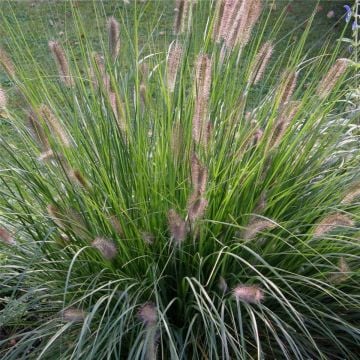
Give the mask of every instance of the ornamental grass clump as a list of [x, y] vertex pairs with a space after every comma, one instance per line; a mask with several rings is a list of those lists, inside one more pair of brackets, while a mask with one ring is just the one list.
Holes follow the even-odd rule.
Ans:
[[[262, 1], [221, 0], [217, 2], [177, 0], [174, 29], [164, 42], [154, 42], [160, 21], [143, 22], [149, 16], [147, 3], [121, 4], [110, 18], [99, 2], [94, 2], [94, 18], [104, 31], [98, 42], [89, 38], [76, 2], [67, 2], [72, 40], [58, 39], [51, 32], [42, 47], [50, 53], [40, 65], [21, 26], [8, 14], [2, 16], [1, 31], [8, 36], [6, 49], [0, 49], [0, 62], [11, 86], [21, 97], [22, 110], [6, 104], [6, 121], [13, 137], [1, 134], [0, 209], [0, 333], [0, 357], [5, 360], [34, 359], [357, 359], [359, 343], [360, 275], [359, 139], [352, 118], [345, 113], [347, 92], [352, 86], [358, 65], [350, 59], [344, 60], [340, 41], [330, 52], [325, 40], [323, 49], [309, 59], [304, 46], [311, 24], [311, 19], [296, 43], [275, 38], [278, 32], [268, 28], [270, 13]], [[279, 49], [283, 41], [288, 45]]]

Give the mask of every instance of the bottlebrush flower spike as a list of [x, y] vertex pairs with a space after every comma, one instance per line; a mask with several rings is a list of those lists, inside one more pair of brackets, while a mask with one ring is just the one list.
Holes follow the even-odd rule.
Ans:
[[256, 304], [262, 302], [265, 298], [263, 290], [258, 286], [256, 285], [246, 286], [248, 285], [239, 285], [233, 289], [233, 296], [238, 300], [243, 301], [247, 303], [251, 303]]
[[277, 147], [281, 141], [288, 127], [300, 108], [301, 102], [295, 101], [291, 101], [286, 103], [281, 112], [275, 124], [273, 133], [270, 142], [270, 148]]
[[174, 209], [170, 209], [168, 213], [168, 220], [169, 228], [171, 236], [176, 243], [179, 244], [183, 242], [186, 238], [187, 234], [187, 225], [186, 223]]
[[1, 47], [0, 49], [0, 63], [3, 68], [8, 75], [9, 77], [13, 78], [15, 75], [15, 69], [14, 65], [12, 61], [6, 52]]
[[0, 241], [8, 245], [15, 245], [16, 243], [16, 242], [12, 235], [4, 228], [0, 227]]
[[58, 137], [64, 147], [68, 147], [72, 144], [68, 136], [62, 126], [60, 122], [53, 113], [48, 106], [44, 105], [41, 105], [39, 110], [44, 120], [50, 128], [54, 135]]
[[360, 183], [355, 183], [357, 184], [352, 185], [348, 191], [346, 193], [342, 201], [340, 202], [343, 204], [349, 204], [351, 203], [359, 197], [360, 197]]
[[201, 54], [198, 57], [196, 67], [196, 91], [195, 106], [193, 118], [192, 131], [193, 138], [196, 143], [202, 142], [206, 146], [208, 120], [207, 122], [208, 112], [208, 105], [210, 93], [211, 84], [212, 61], [207, 55]]
[[214, 37], [215, 41], [220, 42], [221, 39], [225, 39], [230, 30], [230, 27], [236, 16], [238, 10], [244, 0], [222, 0], [220, 4], [218, 15], [218, 20], [217, 25], [214, 29]]
[[100, 237], [98, 237], [91, 243], [92, 247], [93, 247], [99, 251], [105, 259], [110, 260], [114, 259], [116, 257], [117, 253], [117, 249], [115, 244], [111, 241], [107, 239]]
[[192, 4], [193, 0], [176, 0], [175, 14], [174, 31], [174, 35], [178, 35], [182, 33], [186, 30], [186, 26], [189, 20], [189, 16], [190, 8]]
[[7, 97], [5, 92], [1, 87], [0, 90], [0, 110], [5, 109], [7, 105]]
[[65, 225], [63, 221], [64, 219], [64, 217], [59, 208], [54, 205], [50, 204], [47, 207], [47, 211], [52, 221], [61, 229], [65, 229]]
[[193, 193], [190, 197], [188, 204], [188, 216], [190, 221], [193, 222], [200, 219], [204, 216], [208, 203], [209, 202], [198, 193]]
[[168, 53], [167, 66], [167, 77], [166, 75], [167, 82], [167, 86], [170, 92], [174, 92], [176, 81], [178, 71], [181, 61], [183, 54], [183, 49], [180, 43], [176, 41], [170, 45]]
[[33, 136], [40, 146], [41, 149], [43, 153], [47, 153], [47, 152], [51, 151], [49, 141], [41, 124], [36, 114], [32, 111], [30, 111], [27, 118], [28, 120], [29, 127], [31, 131]]
[[48, 45], [52, 53], [57, 65], [61, 81], [67, 86], [69, 87], [73, 85], [74, 83], [70, 73], [68, 61], [67, 59], [64, 51], [60, 44], [56, 41], [50, 41], [49, 40]]
[[249, 42], [251, 35], [252, 31], [261, 14], [262, 10], [262, 7], [261, 0], [253, 0], [248, 10], [247, 18], [244, 25], [244, 31], [241, 30], [243, 29], [239, 29], [237, 36], [236, 43], [242, 45], [240, 46], [244, 46]]
[[248, 226], [247, 227], [244, 231], [243, 234], [243, 238], [246, 240], [250, 240], [255, 238], [259, 233], [270, 230], [276, 227], [276, 223], [266, 219], [251, 219]]
[[83, 322], [86, 316], [86, 312], [80, 309], [74, 308], [73, 307], [67, 309], [62, 312], [62, 317], [64, 321], [71, 322]]
[[339, 227], [350, 227], [354, 225], [354, 221], [348, 216], [344, 214], [340, 213], [336, 213], [325, 216], [315, 227], [314, 232], [314, 236], [316, 237], [320, 237], [330, 232]]
[[201, 195], [205, 194], [207, 184], [208, 172], [205, 166], [202, 165], [200, 161], [194, 153], [191, 158], [191, 171], [192, 185], [195, 192]]
[[323, 78], [318, 85], [316, 93], [322, 99], [329, 95], [337, 83], [340, 77], [344, 75], [350, 64], [350, 60], [345, 58], [341, 58], [336, 60], [335, 64], [332, 66], [328, 72]]
[[116, 20], [113, 16], [108, 19], [107, 23], [109, 42], [109, 51], [113, 60], [114, 60], [118, 57], [120, 49], [120, 26], [117, 20]]
[[291, 98], [294, 92], [296, 87], [298, 74], [296, 71], [287, 70], [282, 74], [282, 78], [280, 82], [280, 104], [283, 105], [287, 103]]
[[266, 68], [272, 55], [274, 48], [273, 44], [269, 41], [265, 43], [264, 43], [257, 54], [254, 62], [251, 69], [249, 79], [249, 84], [256, 84], [260, 81], [264, 74]]
[[156, 306], [154, 304], [150, 303], [145, 303], [147, 304], [142, 305], [139, 310], [138, 313], [138, 317], [143, 323], [146, 327], [151, 327], [155, 325], [156, 325], [158, 319]]

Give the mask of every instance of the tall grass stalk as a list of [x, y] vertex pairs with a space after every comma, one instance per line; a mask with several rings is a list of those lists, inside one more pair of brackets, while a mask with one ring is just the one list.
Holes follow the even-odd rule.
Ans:
[[304, 46], [311, 27], [311, 18], [296, 43], [276, 37], [282, 21], [281, 17], [272, 30], [268, 20], [273, 15], [264, 2], [254, 1], [255, 8], [249, 9], [245, 1], [176, 1], [174, 35], [162, 42], [154, 41], [161, 17], [148, 17], [149, 2], [120, 6], [110, 19], [101, 2], [93, 1], [94, 22], [104, 30], [95, 44], [90, 40], [75, 1], [67, 2], [72, 41], [60, 41], [48, 29], [51, 52], [40, 66], [19, 20], [10, 13], [2, 14], [1, 28], [9, 40], [0, 53], [0, 64], [21, 97], [24, 109], [13, 109], [1, 99], [14, 138], [1, 137], [0, 204], [0, 248], [5, 257], [0, 270], [0, 357], [5, 360], [43, 359], [357, 359], [360, 342], [360, 278], [359, 135], [350, 131], [352, 120], [345, 117], [346, 95], [353, 82], [358, 64], [344, 56], [340, 42], [330, 49], [326, 40], [322, 51], [309, 58]]

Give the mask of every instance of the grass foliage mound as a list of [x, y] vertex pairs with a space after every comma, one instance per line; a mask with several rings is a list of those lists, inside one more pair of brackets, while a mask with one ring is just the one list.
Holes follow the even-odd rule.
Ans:
[[47, 67], [39, 64], [18, 21], [5, 16], [2, 25], [9, 37], [8, 48], [0, 50], [0, 64], [21, 97], [25, 109], [10, 109], [5, 91], [0, 90], [1, 113], [13, 130], [14, 138], [1, 138], [0, 207], [1, 268], [0, 273], [0, 355], [3, 360], [32, 359], [355, 359], [360, 345], [360, 270], [359, 147], [347, 97], [356, 73], [357, 64], [341, 55], [340, 43], [330, 49], [325, 40], [322, 52], [309, 57], [304, 48], [312, 19], [295, 43], [291, 37], [276, 39], [283, 19], [268, 27], [270, 13], [259, 0], [219, 2], [178, 0], [173, 36], [166, 45], [154, 39], [160, 18], [147, 19], [147, 4], [138, 3], [107, 18], [100, 2], [94, 2], [95, 22], [105, 30], [95, 45], [87, 38], [85, 25], [74, 3], [70, 1], [72, 40], [65, 44], [49, 36]]

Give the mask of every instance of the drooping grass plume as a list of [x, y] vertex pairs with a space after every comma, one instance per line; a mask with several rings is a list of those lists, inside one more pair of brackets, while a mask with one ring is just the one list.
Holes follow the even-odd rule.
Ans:
[[44, 154], [52, 152], [49, 141], [42, 126], [38, 117], [34, 111], [29, 111], [27, 115], [28, 123], [28, 125], [33, 136], [37, 142], [41, 150]]
[[262, 219], [252, 218], [246, 228], [243, 232], [242, 237], [245, 240], [251, 240], [255, 238], [259, 233], [265, 232], [275, 228], [277, 226], [275, 222], [266, 219]]
[[316, 237], [320, 237], [334, 230], [339, 227], [350, 227], [354, 226], [354, 221], [347, 215], [340, 213], [334, 213], [326, 216], [321, 220], [317, 223], [314, 229], [314, 236]]
[[208, 172], [205, 166], [203, 165], [195, 154], [193, 154], [191, 158], [191, 172], [192, 184], [194, 192], [198, 193], [198, 194], [202, 195], [205, 193], [207, 184]]
[[206, 209], [208, 205], [208, 201], [204, 198], [199, 193], [195, 192], [190, 197], [188, 201], [188, 208], [187, 206], [188, 213], [188, 217], [191, 222], [194, 222], [204, 217]]
[[183, 53], [183, 49], [180, 43], [176, 41], [170, 45], [168, 53], [167, 66], [167, 86], [170, 92], [174, 92], [177, 76], [180, 64], [182, 59]]
[[193, 0], [176, 0], [175, 12], [174, 31], [174, 35], [178, 35], [186, 31], [189, 23], [189, 12], [190, 14], [192, 3], [193, 5]]
[[320, 82], [317, 88], [317, 95], [322, 99], [328, 96], [336, 85], [340, 77], [342, 77], [345, 73], [351, 63], [349, 59], [345, 58], [340, 58], [336, 60], [335, 64], [331, 67], [327, 73]]
[[170, 209], [168, 213], [168, 223], [170, 234], [172, 238], [175, 242], [176, 244], [180, 244], [186, 239], [187, 233], [187, 226], [186, 221], [182, 219], [178, 213], [173, 209]]
[[59, 43], [58, 41], [50, 41], [49, 40], [48, 45], [53, 55], [54, 59], [56, 62], [58, 68], [59, 74], [61, 80], [65, 85], [69, 87], [73, 85], [74, 83], [73, 79], [70, 73], [70, 70], [68, 61], [65, 53], [62, 47]]
[[256, 85], [262, 78], [265, 72], [267, 66], [272, 55], [274, 50], [274, 45], [269, 41], [263, 44], [257, 54], [251, 69], [250, 71], [249, 82], [250, 86], [252, 84]]
[[0, 110], [2, 110], [6, 108], [7, 104], [7, 97], [5, 92], [1, 87], [0, 89]]
[[158, 319], [156, 306], [154, 304], [150, 303], [145, 303], [147, 304], [142, 305], [139, 310], [138, 312], [138, 316], [145, 326], [150, 327], [156, 325]]
[[343, 204], [350, 204], [360, 197], [360, 183], [356, 183], [352, 185], [351, 185], [349, 189], [347, 190], [343, 199], [341, 202]]
[[9, 77], [12, 78], [15, 76], [15, 67], [12, 61], [4, 49], [0, 48], [0, 64], [3, 68]]
[[91, 245], [100, 252], [105, 259], [110, 260], [111, 260], [116, 257], [117, 253], [117, 248], [113, 241], [101, 237], [97, 237], [92, 241]]
[[110, 78], [106, 71], [105, 65], [104, 62], [104, 58], [100, 54], [93, 52], [92, 56], [96, 69], [91, 68], [92, 77], [93, 77], [92, 81], [95, 87], [99, 87], [100, 83], [106, 91], [110, 93]]
[[338, 272], [335, 273], [330, 276], [330, 282], [336, 284], [340, 284], [346, 281], [351, 275], [351, 270], [347, 262], [344, 257], [340, 257], [338, 264]]
[[243, 32], [239, 30], [238, 35], [236, 40], [238, 44], [242, 45], [240, 46], [245, 46], [249, 41], [251, 37], [251, 34], [255, 25], [259, 19], [260, 16], [262, 12], [262, 5], [261, 0], [254, 0], [251, 4], [251, 5], [248, 11], [246, 24]]
[[263, 290], [260, 287], [256, 285], [237, 285], [233, 290], [233, 296], [238, 300], [243, 301], [247, 303], [256, 304], [262, 302], [265, 298]]
[[39, 111], [43, 119], [47, 125], [48, 125], [52, 132], [54, 136], [56, 136], [58, 140], [60, 140], [61, 144], [65, 147], [67, 147], [71, 146], [71, 141], [67, 134], [62, 125], [50, 108], [46, 105], [44, 104], [40, 106]]
[[0, 228], [0, 241], [8, 245], [15, 245], [16, 243], [15, 239], [14, 238], [5, 228], [1, 227]]
[[290, 70], [285, 70], [282, 75], [279, 87], [279, 93], [280, 105], [283, 105], [287, 103], [291, 98], [296, 88], [297, 82], [298, 74], [296, 71]]
[[71, 307], [62, 311], [62, 319], [67, 322], [74, 322], [78, 323], [79, 322], [83, 322], [86, 316], [86, 312], [82, 310], [77, 308]]
[[197, 59], [196, 67], [195, 71], [196, 79], [196, 91], [195, 106], [193, 118], [192, 130], [193, 134], [193, 138], [196, 143], [201, 143], [206, 145], [207, 138], [208, 116], [208, 105], [211, 87], [211, 83], [212, 63], [211, 59], [206, 55], [200, 54]]
[[277, 120], [274, 125], [274, 129], [271, 138], [269, 147], [274, 148], [278, 146], [290, 124], [298, 111], [301, 105], [301, 103], [297, 101], [288, 101], [282, 109]]
[[62, 212], [61, 212], [59, 208], [52, 204], [49, 204], [47, 207], [47, 212], [52, 221], [61, 229], [63, 230], [67, 227], [66, 226], [64, 222], [64, 216]]
[[113, 60], [113, 61], [119, 56], [120, 48], [120, 26], [117, 20], [113, 16], [108, 19], [107, 24], [108, 29], [109, 45], [109, 53], [110, 53]]

